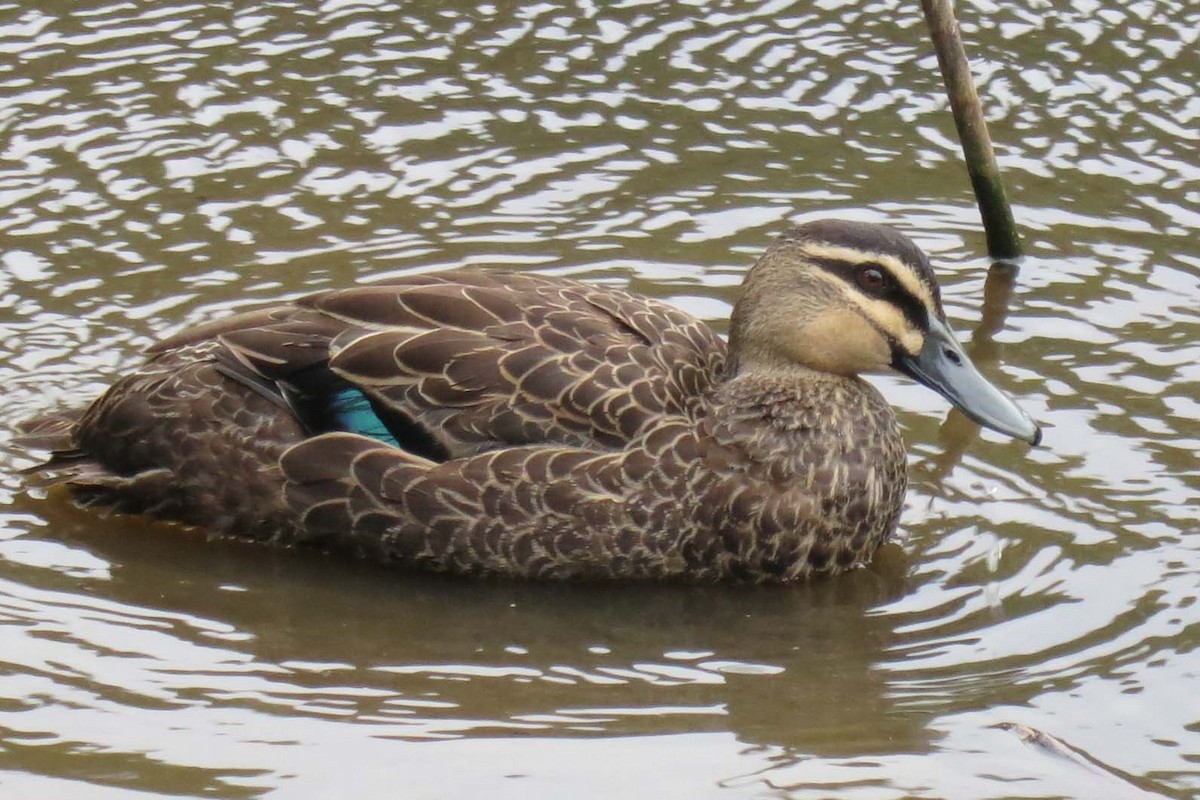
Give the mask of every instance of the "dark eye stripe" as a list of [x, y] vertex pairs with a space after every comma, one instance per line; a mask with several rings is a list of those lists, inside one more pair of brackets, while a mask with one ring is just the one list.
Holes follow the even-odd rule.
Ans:
[[862, 291], [857, 280], [858, 272], [865, 267], [878, 268], [885, 276], [885, 285], [877, 297], [895, 305], [914, 326], [921, 330], [928, 330], [928, 311], [923, 303], [896, 280], [889, 270], [877, 262], [851, 262], [840, 259], [815, 256], [808, 256], [809, 260], [823, 269], [845, 281], [857, 290]]

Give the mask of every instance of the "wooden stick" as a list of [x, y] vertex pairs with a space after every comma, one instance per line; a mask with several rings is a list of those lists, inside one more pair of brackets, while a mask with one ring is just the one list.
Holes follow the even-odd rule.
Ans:
[[950, 0], [920, 0], [934, 44], [938, 61], [948, 93], [958, 133], [985, 229], [989, 254], [995, 260], [1016, 260], [1021, 254], [1020, 239], [1006, 195], [977, 93], [972, 80], [958, 24]]

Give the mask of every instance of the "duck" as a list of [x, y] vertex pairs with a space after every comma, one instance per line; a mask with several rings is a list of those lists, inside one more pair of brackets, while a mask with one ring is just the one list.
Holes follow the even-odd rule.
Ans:
[[52, 451], [34, 470], [68, 486], [79, 504], [198, 526], [214, 535], [345, 552], [418, 570], [455, 575], [557, 580], [789, 582], [863, 566], [896, 531], [908, 483], [904, 442], [895, 411], [863, 374], [892, 368], [929, 387], [981, 425], [1036, 446], [1042, 433], [1031, 417], [978, 372], [949, 327], [930, 260], [907, 236], [883, 225], [832, 219], [796, 225], [783, 232], [747, 272], [731, 315], [728, 342], [705, 323], [668, 304], [619, 289], [547, 275], [462, 268], [325, 291], [188, 328], [149, 347], [146, 360], [84, 408], [47, 414], [24, 427], [24, 444]]

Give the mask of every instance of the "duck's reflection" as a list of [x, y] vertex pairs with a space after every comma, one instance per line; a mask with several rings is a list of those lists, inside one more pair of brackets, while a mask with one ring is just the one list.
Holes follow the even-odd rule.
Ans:
[[[73, 509], [63, 493], [37, 504], [57, 535], [111, 562], [111, 579], [89, 586], [113, 602], [158, 609], [227, 624], [238, 634], [221, 645], [242, 651], [277, 676], [280, 665], [290, 672], [283, 682], [304, 687], [308, 703], [318, 702], [324, 686], [344, 704], [346, 685], [370, 688], [353, 712], [376, 722], [398, 708], [444, 722], [462, 735], [488, 735], [532, 729], [543, 735], [628, 735], [729, 729], [747, 744], [779, 746], [802, 753], [839, 755], [926, 748], [923, 717], [894, 709], [880, 664], [895, 642], [894, 619], [871, 610], [903, 594], [908, 563], [899, 547], [885, 546], [870, 567], [830, 579], [782, 587], [578, 585], [459, 581], [410, 575], [373, 564], [303, 552], [285, 552], [229, 541], [205, 542], [202, 534], [122, 516], [102, 520]], [[196, 674], [196, 693], [220, 704], [226, 692], [219, 675]], [[289, 714], [304, 710], [269, 703], [255, 710]]]

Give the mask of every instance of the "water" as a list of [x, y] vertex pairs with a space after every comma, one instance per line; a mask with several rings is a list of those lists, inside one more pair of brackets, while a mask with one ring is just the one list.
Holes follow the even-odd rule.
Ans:
[[835, 580], [782, 589], [563, 587], [433, 581], [341, 559], [205, 540], [201, 533], [76, 510], [63, 493], [30, 491], [16, 471], [32, 461], [0, 438], [0, 786], [6, 797], [475, 797], [992, 798], [1200, 796], [1200, 604], [1200, 311], [1199, 10], [1183, 0], [967, 3], [960, 12], [1028, 254], [1006, 312], [982, 318], [984, 244], [917, 2], [517, 4], [78, 2], [63, 10], [25, 0], [0, 4], [0, 380], [7, 389], [0, 426], [94, 394], [162, 333], [283, 295], [468, 262], [573, 275], [665, 298], [723, 328], [741, 274], [787, 222], [836, 215], [889, 223], [913, 235], [935, 258], [951, 319], [964, 336], [982, 325], [974, 356], [1045, 425], [1046, 443], [1035, 451], [949, 419], [941, 399], [894, 376], [876, 381], [901, 411], [914, 476], [901, 533], [870, 568]]

